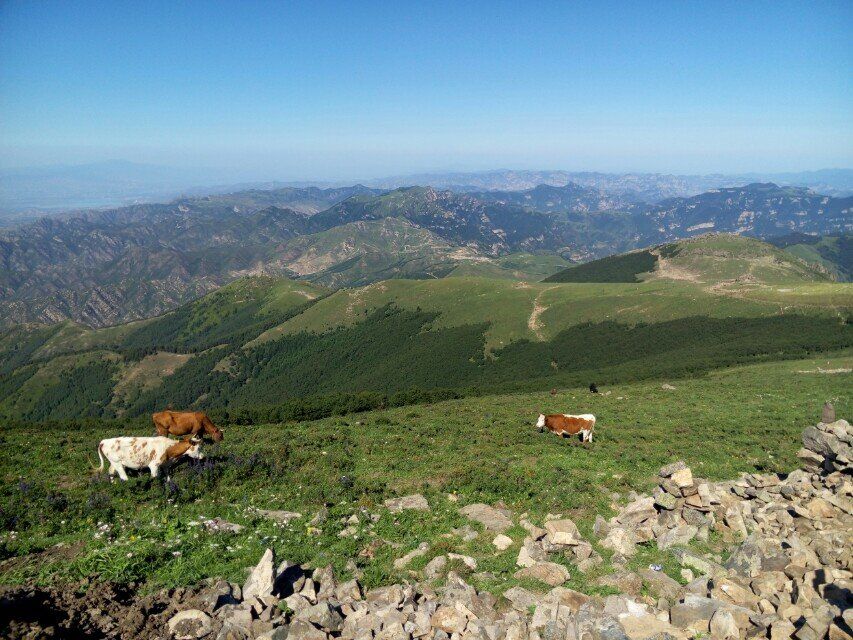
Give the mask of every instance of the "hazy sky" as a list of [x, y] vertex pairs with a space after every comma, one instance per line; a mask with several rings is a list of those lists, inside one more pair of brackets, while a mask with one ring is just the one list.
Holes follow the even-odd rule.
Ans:
[[777, 171], [853, 165], [853, 2], [554, 2], [269, 2], [45, 2], [0, 0], [0, 164], [12, 166], [86, 162], [117, 158], [183, 167], [206, 166], [232, 169], [243, 177], [287, 179], [369, 177], [434, 169], [543, 168], [685, 172]]

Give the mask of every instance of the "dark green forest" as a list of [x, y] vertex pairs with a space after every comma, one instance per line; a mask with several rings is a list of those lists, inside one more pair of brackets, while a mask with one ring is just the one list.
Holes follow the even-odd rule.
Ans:
[[556, 283], [571, 282], [628, 283], [640, 282], [636, 275], [653, 271], [658, 258], [647, 250], [641, 251], [608, 257], [571, 267], [550, 276], [543, 281]]
[[[541, 389], [595, 383], [603, 385], [654, 378], [701, 375], [713, 369], [744, 363], [805, 357], [853, 346], [851, 326], [837, 319], [790, 315], [759, 318], [712, 318], [699, 316], [657, 323], [629, 325], [609, 321], [571, 326], [547, 342], [517, 341], [486, 355], [484, 347], [488, 323], [447, 328], [432, 327], [436, 314], [385, 307], [367, 316], [363, 322], [320, 333], [299, 332], [243, 350], [249, 329], [241, 325], [242, 314], [198, 335], [195, 341], [181, 337], [187, 319], [176, 313], [130, 335], [115, 351], [136, 358], [145, 338], [161, 348], [199, 351], [195, 357], [155, 387], [130, 398], [122, 408], [111, 404], [114, 363], [99, 360], [79, 367], [46, 391], [39, 401], [23, 408], [15, 417], [28, 421], [88, 417], [113, 418], [120, 409], [126, 417], [145, 415], [169, 405], [179, 408], [200, 407], [232, 420], [247, 422], [312, 419], [329, 415], [478, 394]], [[34, 372], [32, 365], [0, 376], [0, 401], [14, 394]], [[260, 321], [253, 330], [258, 331], [266, 324]]]

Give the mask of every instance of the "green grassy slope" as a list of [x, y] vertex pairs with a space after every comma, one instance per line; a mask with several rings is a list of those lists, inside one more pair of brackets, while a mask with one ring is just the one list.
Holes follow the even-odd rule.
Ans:
[[[208, 461], [201, 465], [182, 465], [173, 474], [174, 485], [165, 486], [140, 475], [126, 484], [110, 484], [92, 476], [90, 464], [100, 438], [130, 433], [148, 434], [148, 423], [68, 424], [32, 427], [8, 425], [0, 435], [0, 525], [18, 535], [3, 538], [0, 583], [90, 578], [121, 581], [140, 580], [149, 586], [189, 584], [213, 575], [240, 582], [267, 546], [293, 563], [332, 564], [339, 576], [348, 577], [347, 560], [355, 559], [369, 587], [405, 578], [391, 563], [424, 541], [431, 550], [411, 566], [421, 569], [434, 555], [453, 551], [472, 555], [491, 577], [471, 578], [497, 594], [513, 584], [517, 552], [526, 532], [518, 526], [507, 532], [515, 543], [507, 552], [496, 553], [486, 532], [469, 543], [447, 533], [467, 522], [457, 510], [468, 503], [504, 501], [509, 508], [541, 525], [547, 512], [571, 516], [606, 559], [603, 568], [585, 576], [569, 565], [572, 577], [567, 586], [587, 592], [599, 591], [595, 578], [614, 569], [590, 532], [595, 515], [611, 516], [611, 494], [651, 490], [659, 466], [683, 458], [698, 478], [733, 478], [740, 472], [786, 471], [795, 467], [801, 429], [817, 420], [822, 402], [832, 399], [840, 416], [851, 415], [851, 373], [825, 374], [819, 370], [850, 370], [853, 356], [848, 354], [727, 369], [697, 379], [667, 379], [676, 389], [663, 391], [660, 381], [600, 386], [603, 394], [591, 395], [583, 388], [481, 397], [301, 423], [248, 426], [224, 425], [225, 441], [207, 449]], [[584, 446], [535, 431], [533, 424], [538, 411], [593, 412], [598, 418], [594, 444]], [[433, 510], [390, 515], [382, 506], [384, 498], [421, 491]], [[679, 567], [669, 554], [644, 545], [628, 566], [634, 570], [658, 561], [677, 580]], [[203, 518], [217, 517], [247, 526], [240, 534], [214, 534], [196, 524]], [[252, 508], [295, 510], [305, 515], [285, 528], [257, 515]], [[353, 512], [359, 514], [358, 538], [338, 536]], [[306, 524], [324, 504], [330, 504], [328, 518], [313, 532]], [[72, 546], [63, 557], [40, 552], [61, 542]], [[99, 521], [112, 524], [108, 535], [94, 536]], [[358, 551], [375, 543], [376, 555], [360, 556]], [[361, 508], [381, 516], [373, 527]], [[352, 479], [352, 486], [339, 482], [342, 475]]]
[[836, 236], [810, 236], [803, 234], [793, 234], [772, 239], [768, 242], [809, 263], [823, 268], [837, 280], [842, 281], [853, 281], [853, 234], [847, 234]]
[[662, 245], [654, 248], [605, 258], [569, 268], [547, 278], [545, 282], [637, 282], [641, 280], [661, 278], [693, 281], [708, 284], [718, 284], [730, 281], [752, 282], [766, 284], [823, 281], [829, 280], [824, 269], [819, 269], [796, 257], [765, 242], [747, 237], [728, 234], [713, 234]]
[[[91, 331], [72, 325], [20, 328], [0, 338], [0, 415], [33, 420], [74, 416], [68, 403], [40, 403], [41, 395], [64, 389], [61, 376], [48, 375], [56, 365], [78, 382], [79, 396], [86, 399], [85, 416], [141, 415], [172, 403], [175, 407], [253, 411], [252, 417], [312, 415], [378, 406], [386, 393], [392, 403], [424, 401], [440, 389], [466, 394], [509, 389], [535, 389], [590, 380], [624, 381], [686, 373], [700, 374], [719, 367], [759, 360], [788, 359], [852, 345], [853, 333], [848, 320], [853, 303], [853, 285], [805, 280], [808, 269], [799, 261], [774, 262], [776, 249], [737, 238], [714, 236], [660, 249], [659, 267], [647, 281], [635, 283], [529, 283], [493, 278], [447, 278], [427, 281], [391, 280], [360, 288], [330, 292], [304, 283], [268, 278], [241, 280], [163, 317], [130, 326]], [[730, 279], [721, 256], [729, 256], [754, 277]], [[321, 400], [316, 395], [375, 393], [369, 398]], [[778, 282], [780, 269], [799, 278]], [[90, 359], [104, 360], [97, 368]]]

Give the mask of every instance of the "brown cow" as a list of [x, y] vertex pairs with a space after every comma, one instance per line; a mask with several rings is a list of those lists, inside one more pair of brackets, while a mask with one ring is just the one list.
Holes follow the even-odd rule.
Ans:
[[582, 442], [592, 442], [593, 436], [593, 431], [596, 421], [596, 417], [591, 414], [572, 415], [570, 414], [549, 414], [551, 415], [540, 414], [536, 426], [541, 432], [546, 428], [551, 432], [560, 436], [572, 436], [580, 434]]
[[190, 435], [196, 436], [203, 432], [211, 436], [214, 441], [219, 443], [223, 438], [223, 434], [212, 422], [204, 412], [182, 412], [167, 410], [153, 414], [152, 418], [158, 435], [163, 436], [171, 435], [178, 436]]

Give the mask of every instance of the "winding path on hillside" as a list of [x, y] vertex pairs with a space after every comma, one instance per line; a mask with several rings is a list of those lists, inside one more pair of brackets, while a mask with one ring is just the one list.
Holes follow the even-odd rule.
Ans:
[[541, 332], [542, 328], [540, 321], [540, 315], [550, 307], [541, 304], [540, 300], [544, 293], [557, 287], [553, 286], [544, 289], [538, 293], [533, 302], [533, 308], [528, 320], [528, 327], [534, 334], [539, 341], [544, 340], [544, 337]]

